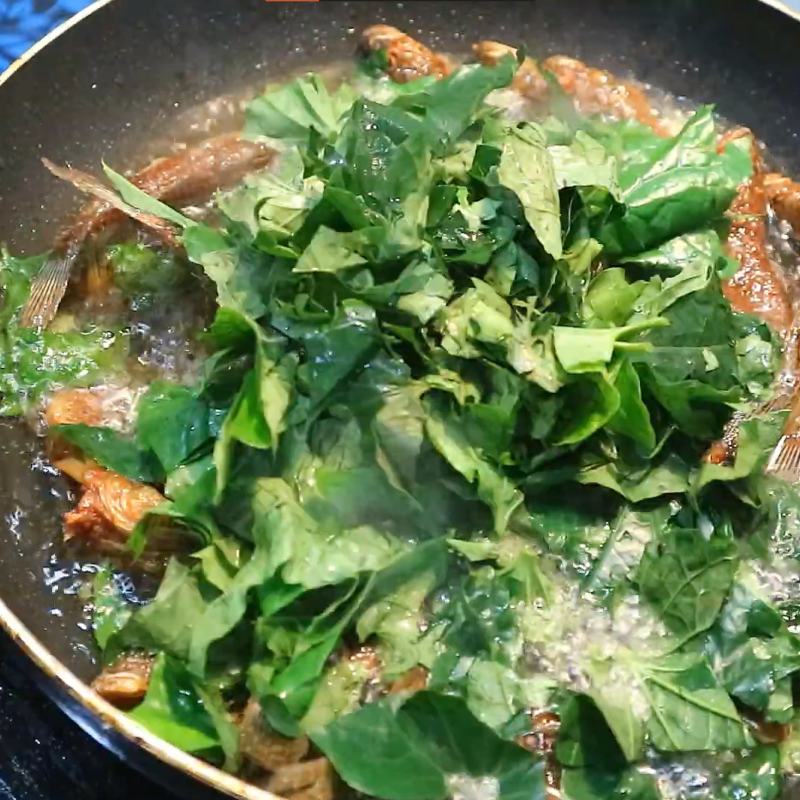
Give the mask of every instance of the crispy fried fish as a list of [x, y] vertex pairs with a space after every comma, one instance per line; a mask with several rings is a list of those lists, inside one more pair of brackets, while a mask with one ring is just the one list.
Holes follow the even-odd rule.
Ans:
[[65, 536], [91, 542], [92, 546], [106, 551], [123, 550], [126, 541], [144, 515], [165, 502], [164, 496], [154, 487], [133, 481], [116, 472], [101, 468], [94, 468], [86, 471], [82, 476], [83, 493], [77, 507], [64, 515]]
[[363, 30], [361, 41], [362, 47], [368, 51], [384, 50], [388, 60], [387, 74], [397, 83], [405, 83], [429, 76], [440, 78], [447, 76], [453, 69], [453, 64], [447, 57], [435, 53], [419, 42], [396, 28], [386, 25], [375, 25]]
[[262, 769], [272, 772], [288, 765], [297, 763], [307, 756], [310, 745], [308, 738], [302, 737], [292, 739], [283, 736], [269, 727], [264, 719], [259, 702], [252, 697], [248, 702], [239, 722], [241, 751], [244, 756]]
[[[153, 229], [168, 244], [174, 244], [175, 234], [173, 227], [153, 215], [133, 211], [112, 192], [90, 176], [75, 170], [63, 169], [46, 162], [49, 169], [84, 191], [100, 196], [84, 207], [69, 226], [56, 237], [51, 257], [33, 281], [29, 298], [20, 315], [20, 326], [46, 328], [54, 317], [65, 293], [76, 264], [87, 245], [105, 241], [118, 234], [131, 217]], [[196, 147], [167, 158], [158, 159], [130, 178], [130, 182], [149, 195], [171, 206], [185, 206], [208, 198], [214, 191], [234, 185], [246, 175], [267, 166], [275, 152], [262, 144], [242, 139], [239, 134], [228, 134], [213, 138]]]
[[[539, 63], [530, 58], [525, 58], [518, 70], [511, 87], [533, 101], [544, 101], [549, 97], [550, 87], [544, 73], [552, 73], [565, 93], [573, 99], [578, 110], [584, 114], [606, 114], [619, 119], [635, 119], [651, 128], [660, 135], [668, 134], [657, 112], [640, 89], [632, 84], [622, 81], [606, 71], [591, 67], [576, 59], [561, 55], [554, 55]], [[476, 57], [482, 63], [490, 65], [495, 64], [505, 55], [518, 53], [515, 48], [493, 41], [483, 41], [472, 46]]]
[[727, 252], [738, 261], [740, 267], [734, 275], [723, 283], [723, 291], [733, 307], [739, 311], [754, 314], [763, 320], [785, 339], [791, 333], [793, 318], [792, 298], [781, 267], [770, 259], [767, 247], [767, 222], [768, 200], [760, 156], [751, 132], [745, 128], [737, 128], [721, 138], [717, 149], [721, 151], [731, 142], [741, 138], [750, 138], [752, 142], [753, 176], [740, 186], [737, 195], [729, 209], [731, 224], [726, 244]]
[[763, 185], [770, 203], [777, 216], [781, 219], [791, 224], [795, 232], [800, 234], [800, 184], [788, 177], [777, 173], [771, 173], [763, 175]]
[[142, 653], [129, 653], [122, 655], [112, 664], [104, 668], [101, 673], [92, 683], [92, 688], [102, 697], [117, 707], [127, 710], [135, 706], [144, 699], [148, 688], [153, 661], [153, 656]]

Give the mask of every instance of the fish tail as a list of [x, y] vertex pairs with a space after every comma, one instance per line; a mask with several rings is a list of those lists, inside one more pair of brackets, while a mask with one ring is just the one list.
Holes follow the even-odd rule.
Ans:
[[173, 247], [177, 242], [174, 226], [166, 220], [154, 214], [142, 211], [130, 205], [121, 198], [115, 191], [101, 183], [98, 179], [86, 172], [56, 165], [47, 158], [41, 159], [45, 167], [55, 176], [70, 183], [81, 191], [90, 195], [107, 204], [158, 233], [165, 242]]
[[792, 433], [782, 435], [768, 462], [765, 473], [779, 477], [789, 483], [797, 483], [800, 479], [800, 433]]
[[78, 255], [78, 249], [70, 249], [65, 255], [48, 260], [32, 281], [30, 294], [19, 316], [19, 326], [24, 327], [33, 327], [44, 329], [51, 323], [57, 312], [68, 286], [73, 265]]

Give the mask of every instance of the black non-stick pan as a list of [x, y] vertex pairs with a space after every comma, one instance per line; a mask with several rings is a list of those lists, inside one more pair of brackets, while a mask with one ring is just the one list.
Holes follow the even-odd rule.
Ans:
[[[800, 23], [790, 13], [755, 0], [533, 0], [526, 2], [266, 2], [262, 0], [101, 0], [17, 62], [0, 79], [0, 239], [14, 253], [46, 250], [59, 224], [78, 202], [71, 188], [50, 177], [41, 165], [41, 156], [96, 172], [102, 158], [118, 168], [135, 167], [154, 155], [200, 116], [207, 101], [260, 86], [287, 74], [349, 58], [354, 51], [357, 31], [370, 23], [385, 22], [404, 29], [440, 50], [467, 54], [471, 42], [488, 38], [526, 46], [531, 54], [566, 53], [698, 103], [714, 103], [725, 118], [753, 128], [789, 173], [800, 174]], [[91, 632], [86, 628], [78, 583], [93, 568], [60, 551], [60, 514], [71, 504], [66, 484], [45, 465], [35, 439], [19, 424], [0, 423], [0, 622], [30, 659], [30, 667], [76, 721], [119, 754], [193, 799], [215, 789], [238, 797], [263, 798], [270, 796], [157, 740], [93, 694], [86, 683], [94, 674]]]

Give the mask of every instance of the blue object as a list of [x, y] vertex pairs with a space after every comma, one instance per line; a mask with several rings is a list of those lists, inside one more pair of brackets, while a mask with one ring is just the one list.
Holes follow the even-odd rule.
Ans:
[[[0, 72], [36, 42], [69, 17], [91, 4], [92, 0], [0, 0]], [[784, 0], [786, 6], [800, 12], [800, 0]]]
[[12, 60], [17, 58], [38, 40], [44, 36], [60, 23], [90, 4], [91, 0], [0, 0], [0, 71], [4, 70]]

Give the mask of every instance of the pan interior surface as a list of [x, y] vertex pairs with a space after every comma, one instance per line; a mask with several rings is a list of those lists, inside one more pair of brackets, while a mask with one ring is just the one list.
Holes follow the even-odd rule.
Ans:
[[[176, 138], [198, 136], [203, 110], [219, 98], [257, 89], [290, 73], [351, 57], [359, 29], [379, 21], [395, 25], [443, 50], [466, 54], [471, 42], [487, 38], [526, 46], [531, 55], [565, 53], [697, 103], [714, 103], [722, 116], [754, 129], [789, 172], [800, 173], [800, 86], [790, 67], [800, 49], [800, 27], [778, 11], [753, 0], [732, 5], [721, 0], [614, 0], [601, 4], [587, 0], [519, 2], [433, 2], [425, 3], [347, 2], [311, 4], [266, 3], [261, 0], [173, 0], [162, 5], [115, 0], [61, 35], [0, 85], [0, 240], [14, 253], [45, 251], [62, 221], [77, 204], [72, 189], [47, 175], [40, 162], [42, 156], [96, 173], [102, 159], [121, 170], [163, 153]], [[96, 668], [80, 585], [97, 566], [63, 550], [60, 516], [75, 501], [63, 480], [49, 467], [36, 439], [16, 422], [0, 423], [0, 501], [4, 530], [0, 540], [0, 595], [13, 613], [71, 672], [88, 681]]]
[[[115, 0], [61, 35], [0, 85], [3, 122], [0, 131], [0, 239], [12, 253], [36, 253], [47, 249], [61, 223], [77, 204], [73, 189], [45, 173], [40, 157], [95, 172], [102, 159], [122, 170], [165, 152], [176, 139], [202, 136], [202, 117], [210, 107], [219, 115], [219, 98], [241, 95], [305, 69], [352, 58], [358, 30], [379, 20], [399, 26], [442, 50], [467, 53], [470, 42], [483, 38], [525, 44], [531, 54], [568, 53], [622, 75], [627, 74], [692, 103], [714, 102], [720, 115], [754, 129], [789, 172], [800, 172], [800, 87], [787, 69], [800, 43], [800, 25], [789, 24], [784, 14], [754, 1], [732, 7], [721, 1], [639, 3], [615, 0], [600, 7], [590, 1], [483, 4], [434, 2], [423, 5], [347, 2], [317, 5], [265, 4], [260, 0], [175, 0], [159, 8]], [[95, 567], [72, 558], [59, 561], [60, 516], [72, 500], [64, 483], [49, 470], [33, 438], [12, 423], [6, 423], [0, 457], [0, 487], [7, 535], [0, 539], [0, 585], [9, 608], [69, 666], [85, 678], [92, 674], [92, 647], [76, 582]], [[112, 39], [115, 47], [93, 47], [94, 42]]]

